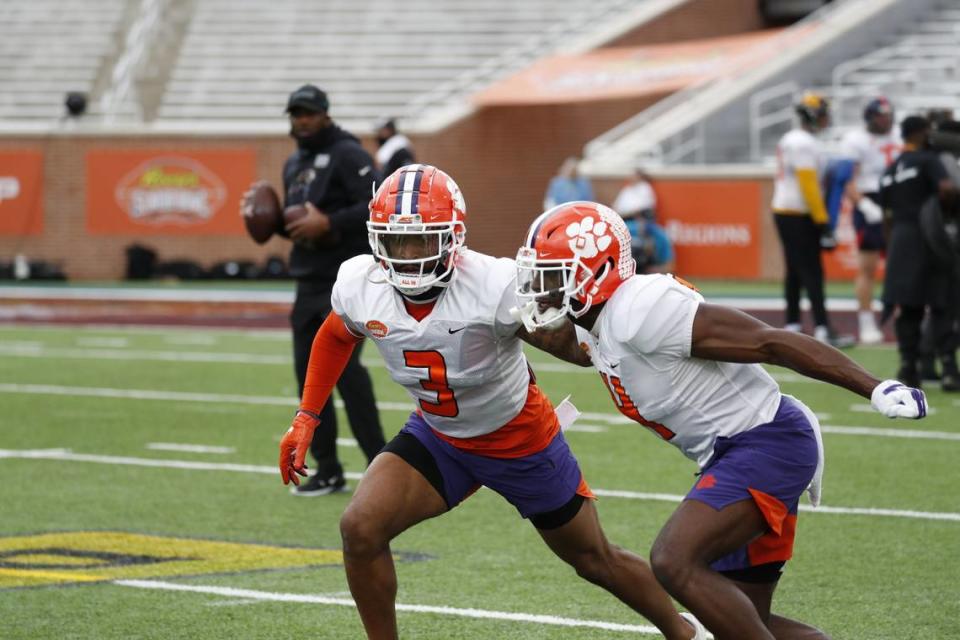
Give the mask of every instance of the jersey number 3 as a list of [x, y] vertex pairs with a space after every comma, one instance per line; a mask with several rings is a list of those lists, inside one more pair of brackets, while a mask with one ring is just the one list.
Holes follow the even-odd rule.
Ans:
[[448, 385], [446, 364], [442, 354], [436, 351], [404, 351], [405, 364], [409, 367], [427, 369], [427, 377], [419, 380], [423, 389], [436, 392], [438, 401], [432, 402], [421, 399], [419, 404], [422, 411], [439, 416], [451, 418], [455, 417], [460, 413], [453, 391]]
[[616, 376], [609, 376], [601, 372], [600, 374], [614, 401], [621, 413], [655, 432], [665, 440], [671, 440], [676, 434], [662, 424], [648, 420], [641, 415], [635, 404], [629, 396], [623, 386], [620, 378]]

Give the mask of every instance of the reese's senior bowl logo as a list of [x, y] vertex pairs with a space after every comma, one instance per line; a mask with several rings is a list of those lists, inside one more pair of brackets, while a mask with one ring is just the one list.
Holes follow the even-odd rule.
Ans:
[[130, 172], [120, 181], [115, 191], [115, 197], [119, 205], [133, 221], [148, 224], [177, 224], [188, 225], [204, 223], [210, 220], [224, 202], [226, 195], [226, 186], [220, 178], [198, 161], [183, 157], [157, 157], [146, 161]]

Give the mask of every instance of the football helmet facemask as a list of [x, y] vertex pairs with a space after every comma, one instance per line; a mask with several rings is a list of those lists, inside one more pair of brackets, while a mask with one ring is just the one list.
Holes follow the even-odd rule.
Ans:
[[449, 175], [432, 165], [414, 164], [402, 167], [389, 176], [376, 191], [370, 204], [370, 216], [367, 224], [369, 240], [373, 255], [385, 274], [388, 281], [401, 293], [409, 296], [423, 293], [433, 287], [444, 287], [449, 284], [465, 240], [465, 203], [459, 187]]
[[560, 324], [565, 316], [581, 317], [595, 304], [606, 301], [621, 284], [635, 273], [635, 263], [632, 257], [630, 233], [621, 217], [608, 207], [592, 202], [578, 201], [558, 205], [540, 215], [530, 227], [525, 244], [519, 249], [516, 260], [517, 275], [516, 293], [521, 303], [516, 312], [527, 329], [553, 328]]

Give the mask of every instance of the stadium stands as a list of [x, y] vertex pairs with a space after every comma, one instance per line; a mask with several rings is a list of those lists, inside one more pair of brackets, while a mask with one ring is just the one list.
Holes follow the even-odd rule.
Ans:
[[64, 113], [64, 96], [69, 90], [92, 94], [110, 59], [116, 54], [129, 13], [127, 0], [85, 0], [81, 3], [71, 0], [10, 0], [0, 3], [0, 119], [8, 120], [57, 118]]
[[635, 3], [623, 0], [488, 0], [440, 3], [412, 0], [401, 6], [386, 2], [343, 3], [302, 0], [275, 0], [269, 3], [231, 0], [201, 0], [196, 7], [159, 108], [159, 120], [251, 120], [276, 119], [286, 94], [299, 83], [316, 82], [333, 96], [333, 113], [340, 121], [369, 121], [386, 113], [409, 120], [423, 115], [424, 110], [454, 98], [465, 100], [480, 78], [488, 82], [555, 49], [572, 36], [596, 29], [601, 22], [614, 20]]

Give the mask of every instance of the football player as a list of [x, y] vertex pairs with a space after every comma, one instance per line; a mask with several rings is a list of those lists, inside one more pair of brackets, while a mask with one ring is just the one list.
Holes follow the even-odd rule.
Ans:
[[883, 213], [879, 201], [880, 179], [884, 171], [900, 153], [902, 144], [899, 134], [894, 127], [894, 112], [892, 104], [885, 97], [877, 97], [867, 104], [863, 113], [865, 127], [852, 130], [846, 133], [842, 142], [842, 154], [855, 162], [854, 176], [848, 185], [846, 195], [853, 204], [853, 221], [857, 236], [858, 256], [858, 272], [856, 277], [855, 288], [858, 301], [859, 341], [864, 344], [876, 344], [883, 341], [883, 335], [877, 326], [872, 309], [875, 274], [880, 255], [885, 247], [883, 228]]
[[601, 204], [579, 201], [555, 207], [536, 218], [517, 257], [518, 315], [529, 331], [556, 326], [572, 319], [619, 411], [678, 448], [700, 466], [699, 479], [656, 538], [651, 554], [651, 565], [660, 582], [718, 638], [826, 638], [817, 628], [770, 613], [771, 600], [784, 563], [791, 557], [799, 497], [808, 487], [812, 502], [818, 503], [823, 456], [818, 424], [812, 412], [798, 400], [784, 394], [758, 362], [786, 366], [802, 374], [843, 387], [871, 399], [874, 407], [888, 417], [922, 418], [927, 411], [923, 393], [892, 380], [880, 381], [834, 348], [805, 335], [771, 327], [737, 310], [707, 303], [688, 283], [669, 275], [635, 275], [629, 233], [619, 215]]
[[358, 256], [342, 264], [332, 295], [333, 310], [314, 339], [302, 402], [291, 427], [281, 442], [279, 463], [283, 482], [298, 482], [297, 474], [305, 475], [304, 459], [318, 415], [356, 344], [368, 338], [378, 347], [392, 378], [409, 392], [417, 407], [399, 433], [370, 464], [340, 522], [347, 579], [368, 638], [398, 638], [395, 608], [397, 581], [390, 549], [390, 540], [413, 525], [451, 510], [483, 484], [501, 495], [530, 520], [548, 546], [584, 578], [604, 588], [655, 624], [669, 638], [704, 638], [702, 626], [681, 617], [643, 559], [608, 542], [601, 530], [591, 493], [564, 438], [556, 411], [536, 383], [521, 348], [521, 339], [571, 362], [590, 365], [570, 323], [558, 332], [527, 332], [510, 310], [516, 307], [514, 261], [487, 256], [465, 249], [465, 205], [460, 189], [448, 175], [433, 166], [413, 164], [399, 169], [381, 184], [370, 204], [369, 234], [373, 255]]
[[815, 325], [814, 335], [817, 339], [837, 347], [852, 346], [854, 342], [852, 336], [835, 334], [830, 325], [825, 303], [824, 276], [821, 251], [836, 249], [836, 241], [829, 219], [820, 185], [825, 166], [825, 157], [816, 134], [828, 127], [830, 123], [829, 103], [819, 94], [807, 92], [795, 106], [799, 121], [798, 126], [784, 135], [777, 144], [777, 169], [771, 206], [782, 247], [785, 265], [784, 293], [786, 305], [786, 328], [799, 332], [801, 328], [800, 297], [803, 289], [809, 298]]

